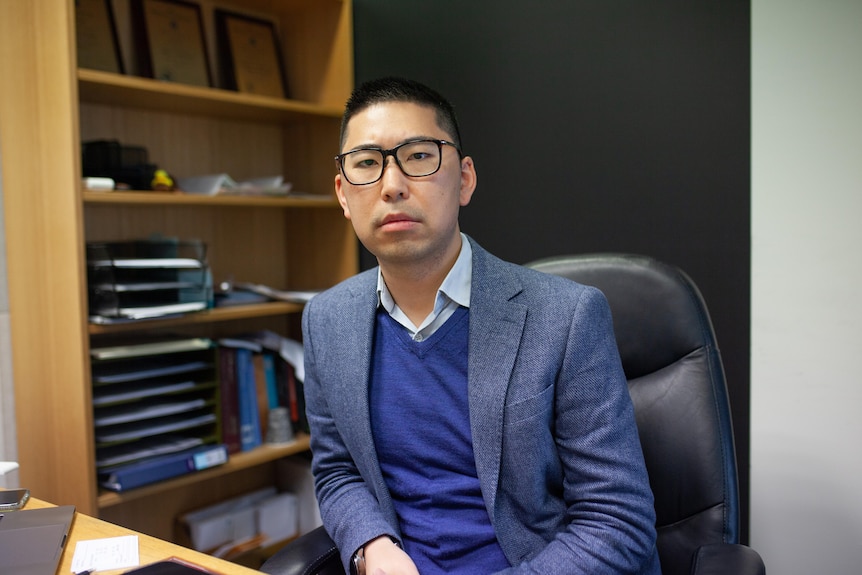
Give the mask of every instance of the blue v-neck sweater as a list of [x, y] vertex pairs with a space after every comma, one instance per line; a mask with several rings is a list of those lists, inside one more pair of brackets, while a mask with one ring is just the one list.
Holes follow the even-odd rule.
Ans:
[[467, 386], [469, 310], [461, 307], [428, 339], [418, 342], [411, 339], [406, 330], [381, 309], [377, 314], [370, 380], [370, 400], [372, 431], [383, 474], [390, 491], [399, 520], [405, 550], [413, 559], [422, 575], [465, 573], [472, 575], [494, 572], [509, 566], [497, 541], [484, 504], [477, 475], [471, 437]]

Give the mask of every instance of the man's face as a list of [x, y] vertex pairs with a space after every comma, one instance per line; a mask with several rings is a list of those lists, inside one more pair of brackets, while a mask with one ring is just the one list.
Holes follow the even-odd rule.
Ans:
[[[416, 264], [433, 265], [435, 261], [442, 262], [460, 246], [458, 220], [459, 208], [468, 204], [476, 184], [476, 176], [472, 161], [468, 156], [461, 160], [455, 147], [443, 145], [441, 169], [429, 176], [409, 177], [400, 170], [393, 157], [387, 157], [382, 178], [372, 184], [352, 185], [339, 173], [335, 178], [336, 193], [345, 215], [351, 221], [358, 236], [367, 249], [377, 257], [381, 264]], [[390, 102], [371, 106], [356, 114], [349, 122], [342, 152], [363, 148], [391, 149], [405, 142], [418, 139], [451, 140], [451, 136], [438, 126], [433, 108], [402, 102]]]

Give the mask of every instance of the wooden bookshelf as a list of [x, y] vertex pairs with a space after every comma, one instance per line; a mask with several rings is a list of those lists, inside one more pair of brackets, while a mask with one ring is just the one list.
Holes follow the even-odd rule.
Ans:
[[[279, 99], [157, 81], [147, 78], [77, 68], [75, 49], [75, 4], [73, 0], [34, 0], [0, 3], [0, 137], [18, 446], [21, 480], [36, 497], [61, 504], [74, 504], [82, 511], [164, 539], [172, 540], [174, 515], [247, 489], [274, 483], [275, 461], [308, 450], [307, 436], [285, 446], [268, 446], [234, 456], [223, 466], [120, 494], [100, 491], [96, 483], [89, 353], [90, 338], [168, 329], [214, 337], [262, 327], [296, 339], [301, 304], [278, 302], [214, 309], [186, 316], [112, 325], [88, 323], [85, 242], [136, 239], [157, 234], [205, 241], [214, 281], [230, 278], [290, 290], [324, 289], [358, 271], [357, 240], [332, 193], [340, 113], [352, 87], [352, 8], [350, 0], [200, 0], [209, 42], [213, 47], [210, 19], [215, 6], [273, 20], [279, 31], [290, 98]], [[296, 193], [283, 197], [211, 196], [143, 191], [97, 192], [81, 189], [81, 142], [104, 139], [146, 147], [151, 161], [176, 176], [228, 173], [236, 180], [282, 174]], [[128, 0], [114, 2], [117, 20], [128, 19]], [[128, 23], [118, 25], [121, 47], [129, 54]]]

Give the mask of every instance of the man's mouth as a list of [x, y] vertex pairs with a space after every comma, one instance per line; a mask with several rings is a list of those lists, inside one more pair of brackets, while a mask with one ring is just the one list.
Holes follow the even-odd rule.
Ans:
[[390, 214], [382, 218], [380, 222], [380, 227], [389, 227], [404, 226], [415, 223], [416, 219], [406, 214]]
[[419, 220], [407, 214], [389, 214], [380, 219], [379, 228], [384, 231], [389, 232], [400, 232], [407, 231], [413, 228]]

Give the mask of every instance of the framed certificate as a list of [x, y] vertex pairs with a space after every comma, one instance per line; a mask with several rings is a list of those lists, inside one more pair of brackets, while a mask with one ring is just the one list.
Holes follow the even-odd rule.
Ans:
[[79, 67], [123, 74], [124, 70], [120, 53], [111, 1], [107, 0], [76, 0], [75, 6], [77, 56]]
[[135, 26], [142, 73], [155, 79], [207, 87], [211, 86], [211, 80], [200, 6], [179, 0], [137, 0], [136, 5]]
[[216, 10], [215, 15], [220, 58], [222, 63], [225, 87], [245, 93], [281, 98], [286, 97], [287, 93], [280, 48], [275, 28], [272, 22], [220, 10]]

